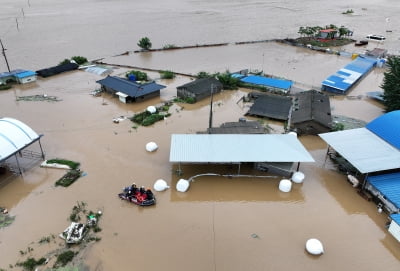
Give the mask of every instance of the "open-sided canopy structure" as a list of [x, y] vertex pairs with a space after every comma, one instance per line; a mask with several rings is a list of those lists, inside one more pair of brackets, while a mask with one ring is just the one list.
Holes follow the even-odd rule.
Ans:
[[322, 139], [349, 162], [361, 173], [369, 173], [400, 168], [400, 140], [399, 136], [400, 126], [400, 110], [390, 112], [379, 117], [367, 124], [366, 128], [360, 128], [320, 134], [319, 135]]
[[[42, 135], [39, 135], [28, 126], [22, 122], [18, 120], [11, 118], [0, 118], [0, 163], [4, 161], [40, 139]], [[44, 156], [43, 151], [42, 152], [42, 156]]]

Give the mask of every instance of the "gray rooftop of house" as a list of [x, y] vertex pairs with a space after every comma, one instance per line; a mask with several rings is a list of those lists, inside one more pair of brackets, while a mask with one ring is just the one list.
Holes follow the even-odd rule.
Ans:
[[231, 122], [227, 122], [222, 124], [218, 127], [207, 128], [207, 131], [203, 132], [197, 132], [200, 134], [208, 133], [211, 134], [262, 134], [266, 133], [266, 129], [257, 121], [249, 121], [245, 120], [247, 121]]
[[332, 122], [331, 110], [329, 96], [326, 95], [318, 91], [310, 90], [311, 91], [306, 91], [296, 94], [294, 100], [294, 105], [292, 113], [291, 120], [293, 124], [300, 123], [306, 121], [312, 120], [317, 122], [327, 127], [330, 127]]
[[255, 116], [271, 118], [271, 119], [286, 120], [289, 118], [289, 114], [292, 104], [291, 97], [278, 95], [260, 95], [255, 101], [254, 103], [246, 114], [247, 115], [251, 115]]
[[297, 138], [296, 136], [289, 134], [173, 134], [171, 137], [170, 162], [175, 163], [229, 163], [252, 162], [315, 162], [312, 157]]

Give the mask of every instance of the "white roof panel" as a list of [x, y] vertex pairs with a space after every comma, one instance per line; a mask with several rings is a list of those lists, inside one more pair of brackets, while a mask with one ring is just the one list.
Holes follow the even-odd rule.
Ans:
[[31, 129], [30, 127], [18, 120], [11, 118], [0, 118], [0, 159], [6, 158], [14, 153], [19, 150], [23, 148], [39, 138], [38, 134]]
[[352, 129], [335, 132], [325, 133], [319, 135], [324, 141], [334, 149], [362, 173], [366, 173], [400, 168], [400, 151], [366, 128], [359, 128], [355, 129]]
[[205, 163], [226, 163], [249, 162], [315, 162], [312, 157], [300, 142], [297, 137], [289, 134], [173, 134], [171, 138], [170, 162]]

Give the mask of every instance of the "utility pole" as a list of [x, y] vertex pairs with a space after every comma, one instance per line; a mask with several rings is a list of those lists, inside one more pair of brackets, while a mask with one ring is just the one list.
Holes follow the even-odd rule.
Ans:
[[214, 88], [214, 84], [211, 84], [211, 92], [210, 107], [209, 123], [209, 132], [211, 135], [212, 122], [213, 111], [212, 113], [213, 106], [213, 100]]
[[0, 38], [0, 42], [2, 49], [2, 53], [5, 59], [8, 70], [8, 72], [10, 72], [10, 68], [9, 65], [5, 52], [6, 49], [5, 49], [1, 40]]

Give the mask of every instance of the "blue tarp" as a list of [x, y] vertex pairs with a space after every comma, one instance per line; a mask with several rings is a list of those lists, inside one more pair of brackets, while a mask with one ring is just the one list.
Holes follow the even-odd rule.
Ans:
[[388, 200], [392, 203], [398, 208], [400, 208], [400, 173], [389, 173], [391, 174], [387, 174], [372, 176], [367, 177], [367, 181], [373, 186]]
[[260, 76], [248, 76], [241, 79], [239, 80], [243, 82], [251, 84], [260, 85], [267, 87], [271, 87], [285, 90], [289, 90], [293, 84], [292, 81], [280, 79], [276, 79]]
[[396, 110], [385, 114], [375, 119], [367, 124], [366, 127], [369, 130], [374, 133], [387, 142], [398, 149], [400, 149], [400, 110]]
[[377, 64], [377, 59], [366, 57], [359, 56], [354, 60], [343, 68], [338, 71], [333, 75], [330, 76], [322, 82], [322, 90], [338, 93], [344, 93], [347, 91], [366, 74]]

